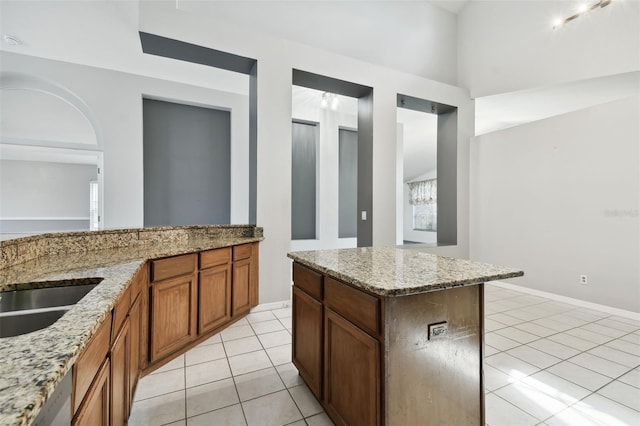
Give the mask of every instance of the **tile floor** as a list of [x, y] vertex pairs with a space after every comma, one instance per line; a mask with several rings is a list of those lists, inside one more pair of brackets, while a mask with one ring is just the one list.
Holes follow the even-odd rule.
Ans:
[[[640, 322], [488, 284], [486, 288], [485, 324], [486, 340], [485, 361], [486, 421], [489, 426], [559, 425], [640, 426]], [[138, 386], [129, 425], [209, 425], [213, 426], [234, 425], [328, 425], [332, 424], [299, 376], [291, 361], [291, 309], [285, 308], [252, 314], [141, 380]]]

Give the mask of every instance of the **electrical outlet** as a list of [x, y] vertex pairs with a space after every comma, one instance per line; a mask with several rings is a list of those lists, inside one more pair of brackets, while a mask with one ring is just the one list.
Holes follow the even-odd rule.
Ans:
[[580, 284], [585, 285], [589, 284], [588, 283], [588, 279], [587, 275], [580, 275]]

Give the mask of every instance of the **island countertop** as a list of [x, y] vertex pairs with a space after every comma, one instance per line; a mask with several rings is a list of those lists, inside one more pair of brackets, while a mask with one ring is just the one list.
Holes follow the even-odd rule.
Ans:
[[65, 282], [81, 284], [84, 278], [102, 278], [102, 282], [51, 326], [34, 332], [13, 337], [0, 338], [0, 425], [30, 425], [46, 401], [70, 369], [101, 323], [115, 305], [137, 272], [147, 260], [254, 242], [263, 240], [262, 227], [233, 225], [226, 226], [169, 227], [53, 234], [3, 241], [1, 245], [3, 266], [0, 270], [0, 291], [47, 287]]
[[289, 252], [288, 257], [301, 264], [326, 274], [360, 289], [382, 296], [402, 296], [440, 290], [449, 288], [479, 284], [484, 282], [523, 276], [522, 270], [473, 261], [430, 254], [414, 249], [400, 249], [393, 247], [364, 247], [360, 248]]

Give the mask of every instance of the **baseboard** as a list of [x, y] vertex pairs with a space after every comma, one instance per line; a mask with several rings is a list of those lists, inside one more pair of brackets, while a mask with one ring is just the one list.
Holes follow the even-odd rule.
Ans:
[[556, 294], [528, 288], [500, 281], [493, 281], [487, 284], [492, 284], [503, 288], [517, 291], [554, 300], [578, 306], [603, 312], [635, 320], [640, 322], [640, 313], [635, 312], [612, 307], [600, 304], [584, 301], [582, 300]]
[[266, 303], [262, 303], [251, 309], [251, 313], [261, 312], [270, 310], [287, 308], [291, 307], [291, 300], [287, 300], [283, 301]]

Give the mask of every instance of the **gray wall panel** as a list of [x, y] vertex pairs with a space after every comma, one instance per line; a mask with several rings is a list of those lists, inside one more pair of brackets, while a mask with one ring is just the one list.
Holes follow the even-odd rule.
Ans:
[[230, 223], [230, 112], [167, 102], [145, 99], [143, 104], [144, 152], [144, 226], [155, 226], [201, 224], [221, 224]]
[[[373, 205], [373, 90], [366, 95], [358, 98], [358, 191], [357, 212], [358, 222], [357, 243], [358, 247], [373, 246], [373, 213], [372, 209]], [[362, 221], [361, 216], [362, 211], [367, 211], [367, 219]]]
[[450, 112], [438, 115], [437, 156], [438, 201], [437, 222], [437, 240], [438, 244], [457, 244], [457, 108]]
[[357, 180], [358, 158], [358, 149], [357, 131], [341, 129], [339, 131], [339, 219], [339, 238], [353, 238], [357, 237], [357, 200], [358, 184]]
[[291, 223], [292, 239], [316, 239], [316, 164], [318, 135], [318, 130], [316, 125], [298, 122], [292, 122], [292, 200]]

